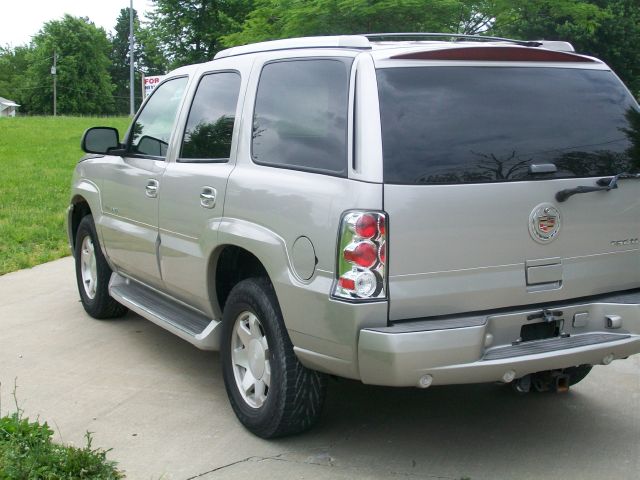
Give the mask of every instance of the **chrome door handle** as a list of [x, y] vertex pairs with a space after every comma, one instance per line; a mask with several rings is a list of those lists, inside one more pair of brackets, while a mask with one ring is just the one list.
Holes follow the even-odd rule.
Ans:
[[145, 188], [145, 195], [150, 198], [156, 198], [159, 185], [158, 181], [153, 179], [149, 179], [147, 184]]
[[203, 187], [200, 196], [200, 203], [201, 207], [211, 209], [215, 207], [216, 201], [216, 197], [217, 193], [215, 188], [211, 187]]

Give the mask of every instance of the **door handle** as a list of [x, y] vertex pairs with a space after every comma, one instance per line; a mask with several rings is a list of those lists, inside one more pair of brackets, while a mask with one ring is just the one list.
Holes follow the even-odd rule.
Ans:
[[149, 179], [147, 184], [145, 188], [145, 195], [150, 198], [156, 198], [159, 185], [158, 181], [153, 179]]
[[203, 187], [200, 196], [200, 203], [201, 207], [211, 209], [215, 207], [217, 193], [215, 188], [211, 187]]

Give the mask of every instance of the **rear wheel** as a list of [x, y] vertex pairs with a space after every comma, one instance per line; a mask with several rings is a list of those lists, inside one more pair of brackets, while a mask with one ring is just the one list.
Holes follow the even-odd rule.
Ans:
[[251, 278], [238, 283], [231, 291], [224, 309], [221, 354], [223, 376], [229, 400], [239, 420], [249, 430], [262, 438], [272, 438], [299, 433], [311, 427], [319, 418], [324, 401], [326, 389], [326, 375], [308, 369], [301, 365], [293, 351], [293, 347], [287, 333], [272, 285], [265, 278]]
[[75, 262], [77, 283], [82, 305], [87, 313], [93, 317], [99, 319], [113, 318], [122, 316], [127, 312], [127, 308], [117, 302], [109, 295], [108, 284], [112, 272], [103, 255], [101, 250], [92, 216], [88, 215], [83, 217], [78, 227], [75, 244]]

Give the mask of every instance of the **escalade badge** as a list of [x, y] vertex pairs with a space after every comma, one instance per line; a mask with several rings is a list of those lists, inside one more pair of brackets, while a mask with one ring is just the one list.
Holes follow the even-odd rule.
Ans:
[[544, 203], [535, 207], [531, 213], [529, 219], [529, 230], [530, 234], [534, 240], [540, 243], [548, 243], [555, 239], [560, 229], [561, 225], [560, 213], [556, 207], [548, 203]]

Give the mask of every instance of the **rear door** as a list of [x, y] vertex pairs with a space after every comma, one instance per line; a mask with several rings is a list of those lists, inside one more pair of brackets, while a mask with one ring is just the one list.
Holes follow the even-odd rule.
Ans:
[[240, 91], [243, 78], [240, 71], [234, 69], [213, 71], [205, 74], [199, 81], [187, 115], [180, 148], [176, 161], [169, 164], [162, 178], [162, 190], [160, 194], [160, 259], [164, 288], [174, 296], [206, 312], [211, 308], [208, 291], [209, 256], [217, 244], [218, 225], [223, 215], [224, 200], [228, 177], [235, 164], [235, 142], [234, 129]]
[[384, 206], [389, 215], [390, 320], [485, 310], [566, 299], [640, 287], [640, 180], [620, 180], [618, 190], [578, 194], [559, 202], [557, 192], [579, 186], [595, 186], [597, 180], [619, 173], [639, 171], [640, 119], [639, 107], [618, 79], [601, 64], [541, 63], [458, 64], [415, 62], [378, 70], [384, 162]]

